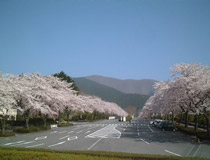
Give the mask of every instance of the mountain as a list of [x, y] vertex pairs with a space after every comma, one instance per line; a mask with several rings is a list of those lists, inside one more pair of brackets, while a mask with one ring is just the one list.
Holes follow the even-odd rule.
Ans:
[[93, 81], [87, 79], [83, 77], [79, 78], [73, 78], [74, 81], [81, 91], [85, 93], [90, 95], [94, 95], [100, 97], [104, 100], [111, 102], [113, 102], [117, 104], [123, 108], [125, 108], [129, 106], [134, 106], [137, 108], [137, 112], [143, 107], [145, 103], [149, 96], [145, 95], [133, 94], [129, 94], [123, 93], [111, 87], [104, 85], [102, 85]]
[[107, 77], [100, 76], [96, 75], [94, 75], [92, 76], [84, 77], [87, 79], [103, 85], [111, 87], [119, 91], [124, 93], [135, 94], [148, 95], [152, 95], [154, 90], [153, 89], [153, 84], [158, 81], [150, 79], [135, 80], [127, 79], [128, 80], [123, 80]]

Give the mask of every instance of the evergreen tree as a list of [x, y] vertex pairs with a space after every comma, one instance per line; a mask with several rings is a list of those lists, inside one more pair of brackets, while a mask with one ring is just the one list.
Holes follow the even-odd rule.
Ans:
[[68, 83], [72, 83], [73, 90], [78, 91], [79, 93], [79, 89], [76, 85], [72, 78], [66, 74], [62, 71], [59, 73], [57, 73], [52, 76], [54, 76], [59, 78], [63, 81], [66, 81]]

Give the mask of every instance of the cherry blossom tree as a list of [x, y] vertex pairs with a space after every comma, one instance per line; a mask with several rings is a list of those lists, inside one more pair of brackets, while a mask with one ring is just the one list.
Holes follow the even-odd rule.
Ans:
[[173, 113], [176, 112], [176, 113], [180, 112], [185, 112], [186, 118], [185, 126], [187, 127], [188, 122], [187, 121], [188, 114], [189, 112], [195, 115], [195, 131], [197, 131], [197, 117], [200, 113], [206, 118], [207, 130], [209, 134], [209, 121], [208, 117], [207, 112], [210, 108], [210, 71], [209, 67], [199, 64], [188, 64], [180, 63], [182, 64], [177, 64], [171, 69], [172, 77], [172, 81], [160, 82], [156, 83], [154, 87], [155, 88], [155, 92], [153, 96], [149, 98], [142, 110], [140, 114], [141, 118], [147, 116], [153, 113], [163, 113], [163, 114], [171, 112]]
[[1, 133], [4, 134], [5, 134], [5, 131], [6, 121], [9, 115], [9, 111], [16, 105], [16, 101], [14, 97], [14, 91], [15, 89], [12, 84], [13, 84], [13, 81], [12, 81], [14, 77], [12, 75], [6, 74], [1, 74], [0, 72], [0, 109], [1, 127]]
[[26, 128], [29, 128], [29, 117], [41, 113], [46, 127], [46, 122], [47, 116], [59, 116], [59, 114], [65, 112], [69, 115], [71, 111], [90, 112], [97, 111], [102, 113], [105, 112], [111, 114], [122, 115], [126, 115], [127, 113], [114, 103], [106, 102], [97, 97], [91, 96], [77, 95], [77, 91], [73, 90], [72, 84], [53, 76], [42, 76], [38, 74], [24, 74], [17, 76], [1, 74], [0, 81], [0, 92], [1, 96], [0, 103], [2, 111], [6, 111], [12, 107], [16, 107], [20, 113], [25, 116], [26, 124]]

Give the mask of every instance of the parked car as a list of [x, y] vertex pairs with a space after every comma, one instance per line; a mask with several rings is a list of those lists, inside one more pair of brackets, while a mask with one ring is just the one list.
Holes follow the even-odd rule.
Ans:
[[156, 119], [153, 124], [154, 126], [158, 127], [159, 123], [163, 121], [159, 119]]
[[154, 125], [154, 120], [151, 120], [150, 123], [150, 125]]
[[168, 131], [176, 131], [176, 129], [173, 124], [173, 123], [169, 121], [167, 122], [168, 121], [164, 121], [159, 124], [159, 128], [163, 131], [167, 130]]

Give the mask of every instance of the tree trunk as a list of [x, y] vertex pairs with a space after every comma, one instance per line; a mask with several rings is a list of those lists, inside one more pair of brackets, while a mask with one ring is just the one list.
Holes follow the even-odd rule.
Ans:
[[182, 122], [183, 116], [183, 112], [181, 112], [179, 123], [179, 126]]
[[195, 124], [194, 129], [195, 132], [199, 131], [198, 130], [198, 121], [197, 114], [195, 114], [194, 119]]
[[47, 127], [47, 115], [43, 115], [42, 118], [44, 122], [44, 127]]
[[61, 112], [59, 110], [58, 122], [59, 126], [61, 123]]
[[206, 124], [207, 134], [210, 135], [209, 123], [209, 119], [208, 114], [206, 110], [206, 108], [204, 108], [204, 114], [203, 114], [205, 118], [206, 122]]
[[188, 111], [186, 111], [185, 114], [185, 128], [189, 127], [188, 126]]
[[4, 134], [5, 134], [6, 121], [5, 117], [2, 117], [1, 122], [1, 133]]
[[209, 123], [209, 119], [208, 115], [204, 115], [206, 122], [206, 124], [207, 134], [210, 135]]
[[26, 128], [29, 129], [29, 117], [24, 118], [26, 119]]
[[69, 123], [70, 112], [68, 110], [67, 113], [67, 123]]
[[174, 112], [172, 112], [172, 122], [174, 125]]

